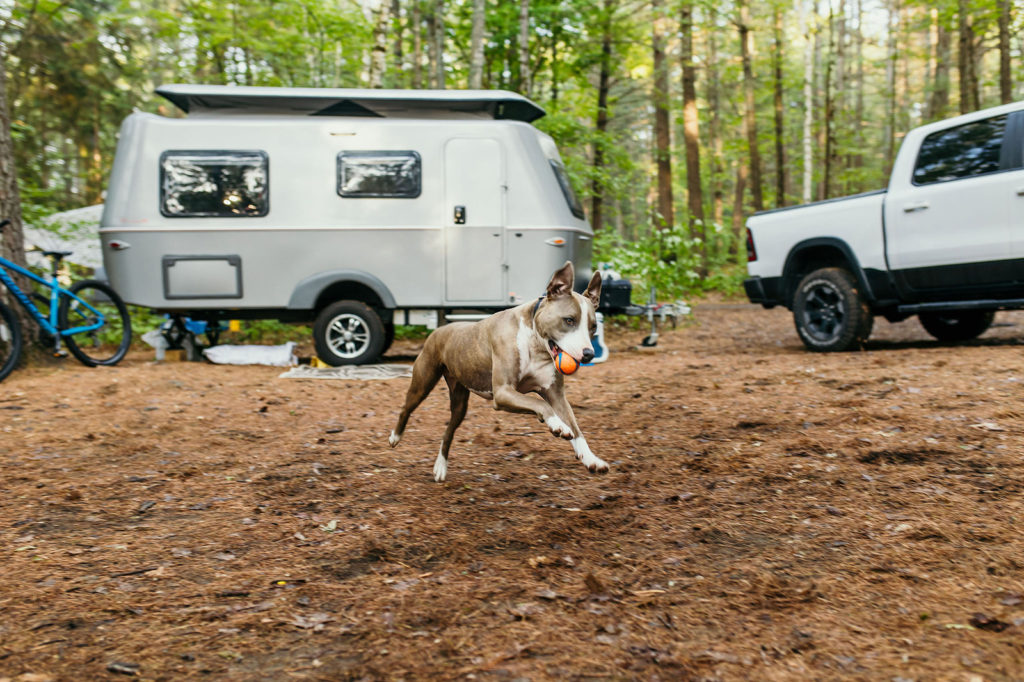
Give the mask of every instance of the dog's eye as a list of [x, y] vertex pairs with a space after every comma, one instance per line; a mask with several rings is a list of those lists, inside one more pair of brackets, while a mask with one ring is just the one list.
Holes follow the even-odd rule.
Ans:
[[575, 318], [570, 317], [566, 317], [565, 319], [564, 317], [564, 322], [569, 326], [575, 326], [576, 322]]

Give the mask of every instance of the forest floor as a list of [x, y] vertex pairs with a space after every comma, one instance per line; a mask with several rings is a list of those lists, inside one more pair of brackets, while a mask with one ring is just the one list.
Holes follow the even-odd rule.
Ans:
[[[455, 440], [447, 483], [435, 484], [430, 474], [448, 412], [443, 382], [414, 415], [402, 444], [393, 451], [386, 442], [409, 381], [318, 381], [280, 379], [281, 369], [152, 362], [152, 353], [134, 352], [120, 367], [88, 369], [73, 363], [16, 370], [0, 392], [0, 679], [29, 681], [102, 679], [355, 680], [1012, 680], [1024, 676], [1024, 404], [1024, 313], [1003, 313], [980, 341], [954, 346], [932, 342], [914, 319], [895, 325], [880, 320], [864, 352], [821, 355], [802, 350], [787, 311], [704, 303], [686, 326], [664, 333], [656, 350], [635, 349], [644, 331], [610, 331], [611, 359], [567, 379], [567, 392], [592, 449], [612, 465], [608, 475], [591, 475], [573, 458], [570, 446], [522, 415], [498, 413], [477, 397]], [[420, 342], [397, 342], [388, 360], [410, 363]]]

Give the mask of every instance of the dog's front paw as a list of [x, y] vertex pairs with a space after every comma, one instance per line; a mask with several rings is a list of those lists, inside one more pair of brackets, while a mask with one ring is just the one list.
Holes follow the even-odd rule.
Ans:
[[609, 469], [609, 465], [601, 459], [591, 454], [590, 458], [582, 458], [584, 466], [592, 473], [598, 473], [600, 474], [607, 473]]
[[553, 415], [548, 417], [545, 423], [554, 436], [569, 440], [575, 437], [570, 427], [562, 420], [557, 416]]
[[393, 448], [397, 446], [401, 440], [402, 436], [398, 434], [394, 431], [392, 431], [388, 439], [389, 445]]
[[446, 481], [447, 471], [447, 459], [442, 452], [439, 452], [434, 465], [433, 470], [434, 480], [439, 483]]

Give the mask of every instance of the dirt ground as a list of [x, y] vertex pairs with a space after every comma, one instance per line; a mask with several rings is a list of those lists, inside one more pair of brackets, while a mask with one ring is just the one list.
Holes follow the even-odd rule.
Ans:
[[[115, 369], [88, 369], [74, 363], [18, 370], [0, 386], [0, 673], [0, 680], [154, 679], [308, 680], [1008, 680], [1024, 678], [1024, 556], [1022, 552], [1024, 313], [1003, 313], [982, 340], [955, 347], [933, 343], [914, 320], [894, 325], [880, 321], [866, 351], [822, 356], [802, 350], [787, 311], [705, 303], [687, 326], [664, 334], [656, 350], [635, 350], [644, 331], [613, 332], [610, 361], [569, 378], [568, 394], [593, 450], [612, 465], [608, 475], [591, 475], [573, 458], [571, 448], [528, 417], [496, 412], [475, 396], [453, 449], [447, 484], [435, 484], [430, 473], [448, 413], [443, 382], [417, 412], [396, 451], [386, 442], [409, 379], [358, 382], [279, 379], [280, 369], [151, 362], [152, 354], [137, 352]], [[403, 341], [388, 359], [410, 363], [418, 344]]]

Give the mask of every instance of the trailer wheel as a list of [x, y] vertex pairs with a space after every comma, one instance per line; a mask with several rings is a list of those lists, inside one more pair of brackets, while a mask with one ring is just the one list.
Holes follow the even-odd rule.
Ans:
[[817, 270], [807, 275], [797, 287], [792, 309], [797, 332], [807, 349], [820, 352], [843, 351], [857, 348], [870, 336], [874, 318], [851, 273], [841, 268], [830, 267]]
[[313, 330], [314, 340], [317, 356], [324, 362], [333, 366], [366, 364], [378, 359], [384, 348], [386, 337], [384, 326], [379, 315], [371, 308], [362, 302], [350, 300], [334, 302], [322, 310], [316, 319]]
[[921, 324], [928, 333], [939, 341], [948, 342], [957, 342], [970, 340], [979, 336], [989, 328], [994, 320], [995, 312], [983, 310], [961, 310], [957, 311], [926, 313], [920, 313], [918, 317]]

